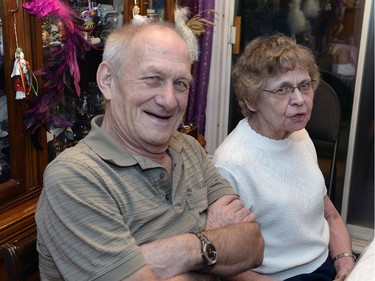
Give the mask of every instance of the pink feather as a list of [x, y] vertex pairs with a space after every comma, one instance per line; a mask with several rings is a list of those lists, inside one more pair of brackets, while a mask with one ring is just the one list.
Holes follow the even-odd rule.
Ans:
[[[45, 127], [48, 131], [54, 127], [67, 126], [71, 125], [70, 120], [64, 120], [61, 115], [56, 119], [52, 112], [54, 107], [58, 104], [61, 108], [65, 106], [63, 96], [67, 94], [74, 94], [79, 97], [81, 93], [79, 82], [81, 77], [78, 62], [78, 58], [82, 59], [87, 51], [91, 48], [97, 48], [86, 40], [83, 35], [84, 29], [83, 22], [74, 10], [59, 0], [33, 0], [22, 5], [31, 14], [35, 14], [39, 19], [49, 15], [58, 17], [62, 22], [65, 32], [64, 43], [61, 48], [51, 48], [51, 60], [46, 63], [43, 70], [37, 71], [42, 76], [45, 83], [44, 87], [40, 90], [39, 95], [28, 99], [29, 101], [29, 109], [26, 113], [25, 118], [25, 124], [26, 128], [34, 132], [39, 126]], [[73, 79], [73, 87], [71, 84]]]

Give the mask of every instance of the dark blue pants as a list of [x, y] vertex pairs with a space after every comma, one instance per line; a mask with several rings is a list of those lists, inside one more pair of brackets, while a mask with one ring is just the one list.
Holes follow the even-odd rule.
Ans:
[[285, 281], [330, 281], [334, 280], [336, 275], [336, 271], [332, 262], [330, 255], [329, 254], [327, 259], [318, 269], [311, 273], [298, 275], [284, 280]]

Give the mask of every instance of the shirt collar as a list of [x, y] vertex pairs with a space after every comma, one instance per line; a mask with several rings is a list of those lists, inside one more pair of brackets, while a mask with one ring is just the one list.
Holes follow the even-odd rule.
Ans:
[[[103, 121], [104, 115], [100, 115], [93, 118], [91, 122], [91, 128], [90, 133], [82, 140], [105, 161], [114, 164], [118, 166], [130, 166], [138, 164], [144, 169], [148, 168], [155, 167], [155, 163], [149, 159], [131, 154], [129, 151], [116, 142], [109, 136], [102, 131], [100, 127]], [[180, 133], [176, 131], [176, 133], [172, 138], [168, 148], [172, 154], [176, 155], [180, 154], [183, 148], [182, 143], [178, 139]]]

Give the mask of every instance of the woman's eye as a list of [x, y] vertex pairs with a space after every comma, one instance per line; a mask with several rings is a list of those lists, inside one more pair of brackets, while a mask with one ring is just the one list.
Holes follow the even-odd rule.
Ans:
[[282, 87], [275, 90], [275, 92], [276, 94], [283, 95], [287, 93], [288, 92], [288, 88], [284, 87]]
[[305, 90], [309, 90], [310, 88], [311, 83], [307, 82], [308, 83], [303, 83], [299, 85], [299, 89], [303, 91]]

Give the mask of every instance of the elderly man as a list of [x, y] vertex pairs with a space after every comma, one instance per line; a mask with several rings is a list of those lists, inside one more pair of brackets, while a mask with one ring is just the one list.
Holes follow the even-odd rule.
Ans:
[[147, 24], [127, 26], [111, 34], [106, 43], [103, 60], [97, 71], [97, 82], [106, 102], [105, 115], [93, 118], [91, 132], [73, 148], [63, 152], [46, 168], [44, 179], [44, 187], [36, 215], [41, 277], [47, 280], [214, 280], [221, 276], [230, 276], [257, 266], [262, 262], [264, 243], [254, 216], [243, 205], [227, 181], [221, 177], [196, 140], [177, 131], [187, 105], [189, 88], [192, 79], [190, 71], [191, 61], [187, 44], [175, 28], [165, 23], [147, 23]]

